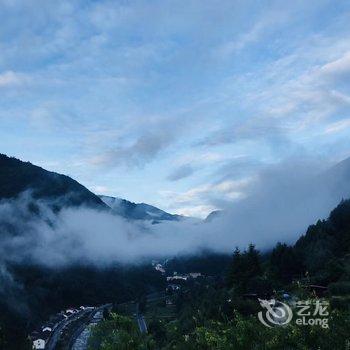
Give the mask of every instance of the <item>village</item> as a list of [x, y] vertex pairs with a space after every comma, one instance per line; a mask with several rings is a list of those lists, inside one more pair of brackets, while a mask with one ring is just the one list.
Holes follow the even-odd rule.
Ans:
[[[75, 308], [71, 308], [61, 311], [50, 317], [48, 321], [32, 332], [29, 336], [32, 343], [32, 349], [39, 350], [71, 349], [73, 345], [72, 339], [79, 328], [89, 323], [89, 319], [92, 319], [97, 312], [106, 308], [112, 309], [112, 304], [97, 306], [82, 306]], [[142, 308], [140, 303], [136, 301], [132, 301], [122, 304], [117, 305], [116, 308], [121, 312], [133, 316], [139, 328], [141, 333], [147, 332], [147, 319], [149, 319], [151, 311], [154, 312], [155, 305], [165, 307], [167, 316], [165, 317], [172, 317], [172, 308], [174, 305], [174, 298], [179, 291], [185, 286], [187, 282], [205, 277], [200, 272], [191, 272], [184, 274], [179, 274], [175, 272], [167, 276], [165, 266], [158, 262], [152, 262], [152, 266], [165, 278], [166, 284], [165, 290], [161, 292], [157, 292], [147, 295], [145, 299], [147, 304], [147, 308]], [[146, 313], [143, 316], [142, 312]]]
[[29, 336], [32, 343], [32, 349], [48, 350], [63, 349], [69, 349], [73, 347], [73, 342], [89, 322], [94, 319], [96, 314], [102, 314], [103, 310], [106, 309], [111, 308], [112, 304], [106, 304], [98, 307], [90, 306], [81, 306], [78, 308], [70, 308], [51, 316], [48, 321], [43, 324], [39, 329], [33, 331]]
[[66, 324], [71, 320], [74, 319], [84, 311], [89, 309], [89, 311], [94, 309], [94, 307], [88, 307], [80, 306], [79, 309], [69, 309], [60, 312], [50, 317], [50, 319], [38, 330], [33, 331], [30, 335], [30, 338], [33, 344], [33, 349], [48, 349], [48, 345], [52, 335], [58, 329], [62, 326]]

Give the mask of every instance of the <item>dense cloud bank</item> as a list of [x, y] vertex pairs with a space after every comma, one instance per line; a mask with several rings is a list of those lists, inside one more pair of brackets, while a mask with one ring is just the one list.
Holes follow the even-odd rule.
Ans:
[[293, 242], [304, 232], [308, 225], [320, 218], [326, 218], [330, 211], [341, 199], [349, 196], [348, 163], [341, 164], [329, 171], [323, 171], [318, 164], [294, 162], [271, 167], [262, 171], [248, 188], [245, 199], [226, 205], [225, 209], [210, 222], [202, 222], [187, 220], [176, 222], [164, 222], [154, 225], [146, 222], [128, 221], [109, 212], [85, 208], [66, 207], [58, 212], [54, 212], [52, 202], [33, 200], [29, 193], [23, 193], [19, 198], [0, 202], [0, 254], [2, 263], [10, 262], [25, 263], [29, 262], [43, 264], [47, 266], [62, 266], [73, 263], [91, 263], [103, 266], [113, 262], [128, 263], [152, 258], [195, 253], [203, 249], [221, 252], [231, 252], [235, 246], [244, 247], [252, 241], [261, 249], [267, 249], [278, 241]]

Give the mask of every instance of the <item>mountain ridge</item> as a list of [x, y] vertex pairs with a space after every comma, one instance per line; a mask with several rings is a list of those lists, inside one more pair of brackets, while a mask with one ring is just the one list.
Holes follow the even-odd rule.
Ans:
[[0, 200], [16, 198], [27, 190], [35, 201], [40, 199], [52, 201], [56, 209], [65, 206], [85, 206], [105, 210], [112, 210], [113, 213], [121, 216], [129, 220], [148, 220], [157, 223], [161, 221], [178, 221], [182, 219], [182, 216], [168, 213], [154, 206], [144, 203], [134, 203], [125, 199], [108, 196], [97, 195], [88, 189], [77, 181], [66, 175], [47, 170], [30, 162], [21, 160], [14, 157], [10, 157], [4, 154], [0, 154]]
[[154, 206], [144, 203], [136, 203], [117, 197], [103, 195], [99, 195], [99, 198], [107, 205], [111, 208], [113, 212], [128, 219], [141, 220], [150, 220], [154, 223], [157, 223], [161, 221], [180, 221], [183, 217], [179, 215], [173, 214], [168, 213]]
[[4, 154], [0, 154], [0, 199], [6, 199], [15, 198], [22, 193], [29, 190], [34, 200], [35, 199], [57, 200], [60, 199], [61, 205], [76, 206], [84, 205], [95, 208], [103, 209], [107, 209], [107, 207], [100, 198], [77, 181], [68, 176], [47, 170], [31, 163], [22, 161], [14, 157], [10, 157]]

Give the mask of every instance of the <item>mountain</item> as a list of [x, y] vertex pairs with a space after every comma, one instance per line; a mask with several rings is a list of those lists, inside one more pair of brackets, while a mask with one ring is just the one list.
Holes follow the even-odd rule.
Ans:
[[350, 157], [349, 157], [333, 166], [327, 171], [323, 175], [327, 182], [329, 187], [332, 191], [337, 192], [342, 191], [347, 193], [341, 193], [341, 196], [348, 197], [350, 193]]
[[180, 220], [183, 216], [170, 214], [156, 207], [143, 203], [134, 203], [124, 199], [101, 195], [100, 194], [100, 199], [116, 213], [128, 219], [137, 220], [149, 220], [155, 223], [162, 221], [176, 221]]
[[211, 212], [210, 212], [204, 220], [204, 222], [210, 222], [214, 220], [222, 215], [222, 210], [215, 210]]
[[[300, 204], [307, 207], [309, 213], [313, 207], [316, 211], [315, 218], [327, 215], [328, 211], [343, 199], [350, 198], [350, 157], [318, 173], [312, 177], [301, 177], [299, 183], [296, 183], [296, 189], [300, 188], [300, 191], [295, 190], [293, 194], [289, 189], [290, 183], [281, 178], [276, 182], [278, 187], [280, 179], [285, 186], [280, 186], [280, 190], [285, 190], [285, 192], [281, 192], [279, 197], [282, 201], [286, 201], [286, 194], [292, 199], [298, 198]], [[228, 208], [221, 210], [216, 210], [212, 212], [203, 220], [208, 223], [217, 220], [228, 212]], [[254, 203], [250, 202], [249, 206], [259, 203], [260, 208], [267, 207], [267, 203], [270, 198], [267, 194], [269, 189], [264, 187], [262, 192], [264, 195], [262, 200], [258, 202], [258, 197], [254, 197]], [[280, 208], [286, 204], [280, 201]], [[272, 186], [272, 192], [276, 190], [275, 186]], [[298, 192], [302, 195], [297, 197]], [[271, 199], [275, 200], [273, 195]], [[296, 201], [294, 207], [298, 204]], [[239, 214], [242, 215], [241, 211]]]
[[[295, 244], [294, 248], [303, 261], [308, 271], [315, 272], [323, 271], [322, 278], [331, 280], [345, 267], [339, 266], [347, 263], [347, 269], [350, 268], [350, 206], [350, 200], [342, 200], [340, 204], [331, 212], [327, 220], [319, 220], [313, 225], [309, 226], [305, 234], [300, 237]], [[347, 262], [338, 260], [347, 258]], [[338, 259], [337, 264], [334, 263]]]
[[107, 207], [101, 199], [75, 180], [67, 176], [52, 172], [46, 170], [29, 162], [24, 162], [15, 158], [0, 154], [0, 199], [8, 199], [17, 197], [21, 193], [25, 191], [29, 191], [34, 199], [43, 199], [52, 200], [56, 206], [60, 207], [64, 205], [78, 206], [83, 205], [94, 208], [107, 209]]
[[105, 196], [97, 196], [82, 185], [68, 176], [48, 171], [29, 162], [24, 162], [15, 158], [0, 154], [0, 199], [6, 199], [15, 198], [23, 192], [28, 191], [34, 199], [43, 199], [52, 201], [55, 206], [59, 208], [65, 205], [72, 206], [78, 206], [82, 205], [94, 208], [112, 210], [114, 213], [130, 220], [149, 220], [155, 223], [166, 220], [171, 221], [177, 221], [183, 217], [177, 215], [173, 215], [166, 212], [153, 206], [143, 203], [136, 204], [124, 199]]

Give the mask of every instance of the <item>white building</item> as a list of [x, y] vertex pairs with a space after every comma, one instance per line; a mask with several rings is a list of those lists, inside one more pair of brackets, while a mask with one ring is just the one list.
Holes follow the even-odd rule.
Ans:
[[187, 276], [175, 275], [173, 276], [168, 276], [167, 279], [168, 283], [170, 281], [182, 280], [186, 280], [185, 281], [189, 278]]
[[71, 309], [67, 309], [65, 313], [67, 316], [70, 316], [74, 314], [75, 312], [75, 310]]
[[46, 341], [43, 339], [40, 338], [33, 341], [33, 349], [45, 349]]
[[162, 273], [163, 275], [165, 272], [165, 270], [162, 265], [158, 263], [158, 264], [155, 265], [155, 270], [156, 270]]

